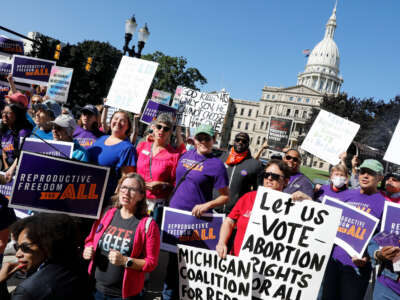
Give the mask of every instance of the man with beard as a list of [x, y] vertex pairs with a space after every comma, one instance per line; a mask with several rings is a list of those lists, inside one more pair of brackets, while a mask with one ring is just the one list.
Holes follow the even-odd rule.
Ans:
[[400, 174], [392, 172], [385, 176], [387, 178], [385, 184], [385, 191], [381, 192], [384, 197], [385, 197], [386, 201], [392, 201], [390, 202], [400, 203]]
[[[240, 132], [235, 137], [233, 147], [231, 147], [229, 151], [223, 153], [219, 158], [225, 165], [228, 174], [229, 182], [229, 189], [230, 191], [228, 203], [223, 206], [216, 209], [219, 212], [229, 214], [229, 213], [235, 205], [239, 198], [248, 192], [257, 189], [258, 183], [258, 177], [263, 171], [262, 163], [252, 157], [249, 148], [250, 139], [248, 133]], [[214, 197], [218, 195], [214, 189]]]

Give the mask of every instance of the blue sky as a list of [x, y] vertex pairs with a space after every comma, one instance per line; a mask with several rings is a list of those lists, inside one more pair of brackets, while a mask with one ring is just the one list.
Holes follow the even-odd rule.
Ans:
[[[151, 34], [143, 53], [159, 51], [172, 56], [182, 56], [188, 59], [189, 65], [198, 68], [208, 80], [208, 84], [202, 87], [203, 92], [226, 88], [235, 99], [259, 100], [263, 86], [292, 86], [296, 84], [297, 74], [305, 69], [306, 59], [301, 53], [303, 49], [312, 49], [323, 37], [326, 23], [332, 12], [335, 0], [288, 0], [284, 1], [270, 0], [205, 0], [201, 1], [185, 0], [129, 0], [106, 1], [102, 0], [37, 1], [19, 0], [2, 3], [1, 25], [25, 34], [30, 31], [38, 31], [66, 42], [74, 43], [85, 40], [107, 41], [121, 50], [124, 40], [124, 21], [134, 13], [140, 28], [147, 21]], [[335, 38], [341, 57], [340, 70], [344, 80], [342, 90], [353, 96], [388, 100], [400, 94], [400, 19], [398, 15], [400, 8], [400, 0], [373, 1], [369, 0], [339, 0], [337, 11], [337, 26]]]

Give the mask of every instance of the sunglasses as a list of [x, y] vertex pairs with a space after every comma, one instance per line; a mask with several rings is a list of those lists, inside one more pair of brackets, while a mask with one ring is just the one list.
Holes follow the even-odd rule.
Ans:
[[32, 253], [33, 251], [29, 246], [34, 244], [32, 243], [23, 243], [18, 245], [17, 243], [14, 243], [13, 246], [16, 252], [20, 249], [22, 252], [27, 253]]
[[235, 138], [234, 142], [235, 140], [235, 144], [236, 143], [248, 144], [249, 141], [247, 139], [241, 138]]
[[263, 174], [263, 178], [266, 179], [270, 178], [271, 176], [271, 179], [275, 181], [279, 181], [279, 179], [285, 177], [283, 176], [282, 175], [270, 172], [264, 172]]
[[170, 131], [171, 128], [167, 126], [159, 125], [161, 124], [157, 124], [154, 126], [158, 129], [156, 130], [161, 130], [162, 128], [164, 132], [166, 132]]
[[287, 155], [286, 154], [285, 159], [289, 161], [292, 160], [294, 162], [299, 162], [299, 158], [298, 157], [294, 157], [289, 155]]
[[366, 168], [360, 168], [359, 173], [361, 175], [366, 174], [374, 176], [378, 175], [377, 174], [376, 172], [370, 169]]
[[196, 135], [195, 138], [197, 141], [202, 142], [204, 141], [207, 142], [211, 141], [212, 137], [210, 135], [206, 134], [198, 134], [200, 135]]

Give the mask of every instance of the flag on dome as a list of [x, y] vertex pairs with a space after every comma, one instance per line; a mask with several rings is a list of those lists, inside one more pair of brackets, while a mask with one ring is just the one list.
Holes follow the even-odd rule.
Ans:
[[305, 57], [308, 57], [309, 56], [311, 51], [309, 50], [311, 49], [306, 49], [302, 51], [303, 55], [305, 55]]

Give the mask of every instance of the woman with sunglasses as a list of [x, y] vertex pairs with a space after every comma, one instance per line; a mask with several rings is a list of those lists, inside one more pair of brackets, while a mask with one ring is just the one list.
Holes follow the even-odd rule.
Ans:
[[159, 115], [152, 126], [154, 142], [148, 142], [145, 141], [140, 143], [137, 148], [138, 157], [137, 164], [137, 173], [143, 177], [146, 183], [146, 194], [149, 212], [160, 226], [161, 224], [162, 212], [162, 208], [166, 200], [174, 187], [175, 181], [176, 169], [180, 155], [177, 150], [170, 145], [170, 141], [172, 133], [173, 121], [171, 115], [163, 113]]
[[[79, 232], [76, 225], [71, 217], [64, 214], [48, 214], [40, 213], [18, 221], [11, 226], [10, 230], [16, 241], [14, 245], [16, 252], [16, 261], [4, 263], [0, 271], [0, 300], [32, 300], [47, 299], [68, 300], [72, 299], [77, 300], [93, 299], [89, 289], [89, 279], [87, 273], [82, 266], [79, 250]], [[6, 281], [18, 270], [26, 274], [27, 278], [17, 286], [11, 295], [8, 293]]]
[[135, 173], [130, 173], [121, 177], [115, 196], [113, 197], [114, 207], [107, 211], [101, 219], [94, 223], [90, 234], [86, 240], [83, 255], [84, 259], [90, 260], [89, 272], [95, 279], [96, 283], [95, 300], [113, 299], [117, 300], [128, 299], [133, 300], [142, 299], [140, 295], [144, 285], [145, 273], [153, 271], [157, 265], [160, 245], [160, 236], [157, 224], [147, 215], [147, 207], [145, 197], [145, 183], [142, 177]]
[[[242, 196], [238, 201], [228, 216], [224, 221], [220, 231], [220, 237], [216, 249], [217, 253], [221, 258], [225, 258], [228, 253], [227, 243], [235, 226], [237, 230], [233, 245], [232, 254], [238, 257], [244, 237], [256, 197], [257, 191], [251, 191]], [[268, 163], [263, 174], [263, 186], [275, 190], [282, 192], [288, 183], [291, 175], [290, 169], [282, 160], [270, 160]], [[309, 196], [299, 191], [292, 194], [292, 199], [296, 201], [307, 200], [312, 200]]]

